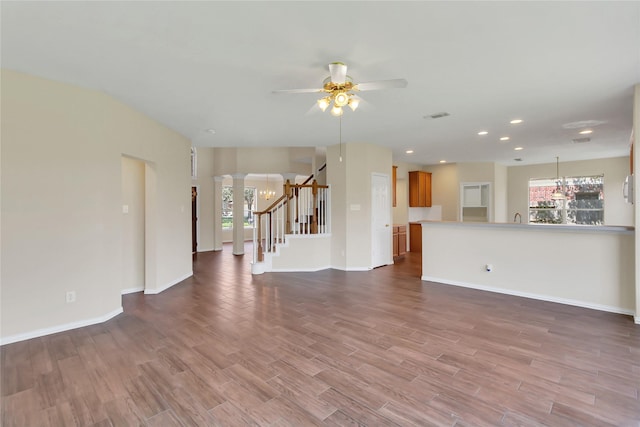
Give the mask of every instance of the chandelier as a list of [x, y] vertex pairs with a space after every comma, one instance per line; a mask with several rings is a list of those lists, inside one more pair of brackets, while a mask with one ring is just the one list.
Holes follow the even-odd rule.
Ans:
[[343, 115], [343, 106], [349, 106], [354, 112], [357, 108], [360, 101], [351, 91], [354, 90], [354, 85], [351, 77], [347, 76], [346, 75], [344, 83], [338, 83], [332, 82], [330, 77], [324, 80], [323, 91], [330, 94], [318, 100], [317, 103], [323, 112], [331, 106], [331, 107], [330, 114], [336, 117]]
[[266, 189], [264, 190], [259, 191], [259, 197], [265, 200], [269, 200], [275, 196], [275, 191], [269, 189], [269, 176], [267, 173], [266, 178]]

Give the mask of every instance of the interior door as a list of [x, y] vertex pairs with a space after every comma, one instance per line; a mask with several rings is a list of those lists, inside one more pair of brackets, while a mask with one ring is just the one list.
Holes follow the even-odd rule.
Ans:
[[192, 254], [196, 254], [197, 250], [197, 188], [192, 186]]
[[373, 268], [392, 263], [391, 251], [392, 243], [391, 210], [391, 201], [389, 177], [388, 175], [372, 173], [371, 190], [371, 213], [372, 235], [371, 243], [372, 263], [371, 267]]

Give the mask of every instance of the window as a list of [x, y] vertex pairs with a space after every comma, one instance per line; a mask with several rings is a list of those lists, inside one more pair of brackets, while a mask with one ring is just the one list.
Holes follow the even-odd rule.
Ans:
[[[563, 177], [558, 180], [550, 179], [530, 179], [529, 184], [529, 223], [562, 224], [599, 225], [604, 224], [604, 196], [603, 187], [604, 182], [603, 175], [595, 176]], [[552, 194], [558, 189], [567, 196], [564, 200], [552, 200]]]
[[[223, 186], [222, 191], [222, 225], [223, 229], [233, 229], [233, 186]], [[244, 190], [243, 206], [244, 218], [244, 227], [251, 227], [253, 224], [253, 213], [256, 209], [256, 204], [257, 200], [255, 187], [245, 187]]]

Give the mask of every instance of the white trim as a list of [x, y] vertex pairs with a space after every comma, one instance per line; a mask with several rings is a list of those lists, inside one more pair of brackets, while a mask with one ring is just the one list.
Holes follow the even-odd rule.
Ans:
[[[498, 293], [533, 299], [592, 309], [626, 315], [634, 315], [634, 312], [631, 310], [613, 306], [592, 303], [579, 300], [560, 298], [539, 294], [535, 294], [499, 288], [449, 280], [427, 276], [421, 276], [421, 281], [429, 281], [443, 284], [475, 289], [485, 291]], [[638, 323], [638, 317], [636, 317], [636, 323]]]
[[192, 271], [188, 273], [171, 282], [170, 282], [162, 287], [157, 289], [145, 289], [144, 292], [145, 295], [152, 294], [158, 294], [177, 284], [190, 277], [193, 276], [193, 271]]
[[124, 295], [139, 292], [144, 291], [144, 286], [139, 286], [141, 287], [135, 287], [124, 289], [121, 291], [121, 295]]
[[39, 337], [61, 332], [105, 322], [118, 315], [124, 311], [121, 305], [118, 309], [99, 317], [78, 321], [36, 330], [21, 334], [14, 335], [2, 338], [0, 338], [0, 345], [4, 345]]
[[350, 268], [334, 267], [330, 267], [330, 268], [342, 271], [369, 271], [374, 270], [370, 267], [360, 267]]
[[287, 268], [275, 269], [271, 269], [270, 272], [315, 272], [333, 268], [330, 266], [322, 266], [324, 267], [303, 268]]
[[634, 316], [634, 322], [635, 324], [639, 324], [640, 326], [640, 316]]

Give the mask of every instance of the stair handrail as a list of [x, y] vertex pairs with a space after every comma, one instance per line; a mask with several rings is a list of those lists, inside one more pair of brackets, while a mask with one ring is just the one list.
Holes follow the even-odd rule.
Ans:
[[[283, 186], [283, 194], [267, 208], [261, 211], [254, 211], [254, 217], [258, 222], [254, 226], [254, 255], [256, 260], [260, 262], [264, 261], [264, 251], [274, 252], [276, 243], [283, 243], [287, 234], [319, 234], [318, 223], [322, 225], [320, 233], [326, 233], [329, 229], [327, 219], [326, 203], [328, 196], [329, 185], [319, 185], [315, 179], [311, 184], [292, 184], [288, 179]], [[268, 215], [268, 224], [265, 224], [265, 246], [263, 246], [263, 215]], [[296, 215], [295, 219], [296, 229], [292, 228], [291, 214], [292, 208]], [[302, 211], [304, 217], [301, 223], [299, 215]], [[310, 188], [311, 192], [300, 192], [306, 188]], [[319, 201], [319, 192], [322, 188], [323, 191]], [[275, 214], [276, 224], [272, 223]], [[320, 206], [325, 206], [321, 210]]]

